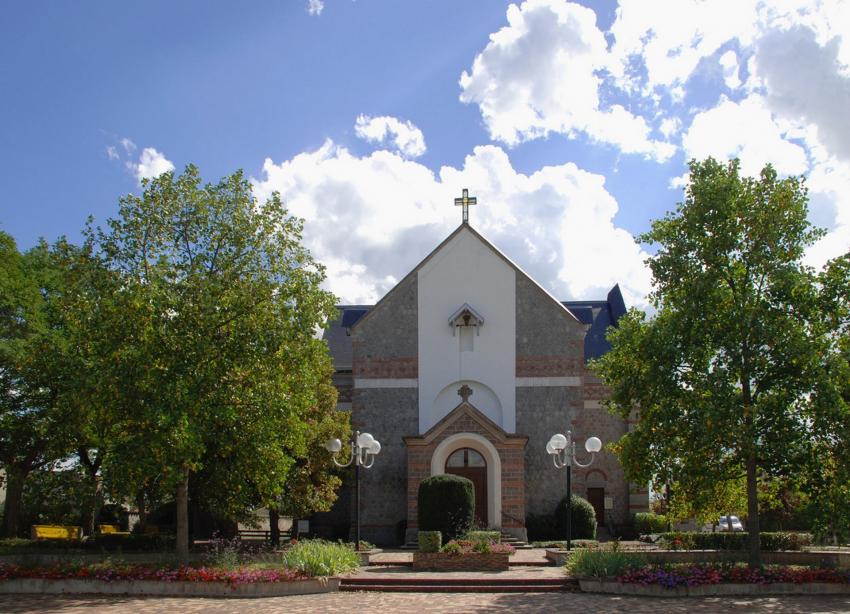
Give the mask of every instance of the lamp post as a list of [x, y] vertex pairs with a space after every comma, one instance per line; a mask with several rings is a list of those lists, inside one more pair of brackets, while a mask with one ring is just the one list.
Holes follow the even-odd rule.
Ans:
[[589, 461], [585, 465], [579, 462], [575, 453], [575, 443], [572, 438], [571, 432], [567, 430], [566, 435], [556, 434], [552, 436], [546, 446], [546, 450], [552, 457], [555, 467], [559, 469], [566, 467], [567, 471], [567, 536], [566, 549], [571, 551], [571, 514], [572, 510], [571, 495], [571, 468], [573, 463], [582, 468], [590, 466], [595, 458], [595, 454], [602, 449], [602, 441], [596, 437], [589, 437], [585, 443], [585, 449], [591, 456]]
[[332, 439], [325, 443], [325, 448], [333, 454], [333, 462], [340, 467], [347, 467], [354, 463], [355, 467], [355, 492], [356, 526], [355, 538], [356, 550], [360, 551], [360, 467], [367, 469], [372, 468], [376, 455], [381, 451], [381, 444], [369, 433], [361, 433], [357, 430], [354, 437], [349, 443], [351, 450], [349, 458], [344, 464], [337, 460], [337, 455], [342, 448], [342, 442], [338, 439]]

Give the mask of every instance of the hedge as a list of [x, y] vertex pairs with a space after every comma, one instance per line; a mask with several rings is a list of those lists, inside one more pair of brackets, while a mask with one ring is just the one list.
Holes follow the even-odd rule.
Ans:
[[439, 552], [442, 546], [442, 535], [440, 531], [418, 531], [418, 548], [420, 552]]
[[418, 524], [420, 531], [440, 531], [445, 541], [449, 541], [466, 533], [473, 526], [475, 505], [473, 483], [469, 479], [456, 475], [445, 474], [428, 477], [420, 483], [418, 493]]
[[636, 531], [640, 534], [653, 534], [666, 532], [668, 528], [668, 520], [667, 516], [653, 513], [636, 513], [634, 516], [634, 526]]
[[[585, 499], [573, 494], [571, 504], [571, 539], [596, 539], [597, 522], [595, 511], [592, 505]], [[566, 536], [567, 504], [567, 497], [565, 496], [558, 504], [555, 511], [555, 517], [558, 528], [562, 535]]]
[[[688, 550], [747, 550], [749, 536], [747, 532], [667, 532], [660, 535], [662, 542], [668, 547], [678, 548]], [[803, 547], [812, 545], [812, 535], [807, 533], [777, 532], [760, 532], [761, 549], [765, 551], [800, 551]]]

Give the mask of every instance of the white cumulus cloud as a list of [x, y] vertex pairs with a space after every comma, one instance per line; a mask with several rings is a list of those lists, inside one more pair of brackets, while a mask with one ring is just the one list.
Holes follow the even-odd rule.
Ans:
[[377, 143], [391, 143], [396, 150], [408, 158], [416, 158], [427, 152], [423, 133], [411, 121], [403, 121], [391, 116], [372, 117], [365, 115], [359, 115], [356, 120], [355, 129], [357, 136], [367, 141]]
[[609, 64], [606, 38], [596, 24], [596, 15], [591, 9], [562, 0], [527, 0], [519, 6], [511, 4], [507, 11], [508, 25], [491, 35], [489, 43], [475, 58], [469, 72], [464, 71], [460, 79], [461, 101], [478, 105], [491, 136], [509, 145], [555, 133], [576, 137], [581, 133], [597, 141], [614, 145], [626, 153], [634, 153], [664, 161], [674, 153], [675, 147], [669, 143], [653, 140], [650, 136], [651, 128], [643, 117], [634, 114], [620, 104], [606, 105], [600, 94], [602, 79], [599, 73]]
[[175, 166], [165, 155], [154, 148], [149, 147], [142, 150], [137, 162], [131, 161], [127, 162], [128, 169], [132, 172], [140, 183], [143, 179], [148, 179], [156, 177], [163, 173], [174, 170]]
[[505, 151], [496, 146], [478, 146], [460, 168], [445, 166], [436, 174], [423, 165], [383, 149], [361, 157], [329, 141], [320, 148], [278, 163], [266, 159], [261, 176], [254, 179], [255, 191], [261, 199], [278, 190], [291, 213], [306, 218], [304, 242], [328, 270], [328, 288], [348, 303], [372, 303], [382, 296], [460, 223], [460, 213], [452, 201], [467, 186], [480, 203], [470, 210], [471, 224], [552, 293], [562, 299], [604, 297], [610, 287], [619, 282], [629, 304], [645, 305], [645, 297], [650, 288], [650, 276], [643, 262], [647, 256], [634, 241], [632, 235], [612, 222], [619, 205], [605, 187], [605, 177], [581, 170], [573, 163], [546, 167], [527, 175], [514, 169]]
[[307, 13], [312, 16], [320, 16], [324, 8], [324, 0], [308, 0], [306, 7]]
[[808, 170], [808, 159], [803, 145], [789, 141], [787, 137], [792, 129], [792, 125], [783, 125], [771, 112], [761, 96], [753, 95], [738, 103], [723, 97], [718, 105], [695, 116], [682, 141], [687, 157], [700, 159], [710, 156], [720, 159], [740, 157], [742, 173], [756, 176], [766, 163], [772, 163], [781, 174], [802, 174]]

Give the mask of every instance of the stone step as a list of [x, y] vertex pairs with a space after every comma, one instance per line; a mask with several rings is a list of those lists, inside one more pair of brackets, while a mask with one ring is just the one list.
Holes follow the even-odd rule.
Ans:
[[490, 593], [499, 592], [509, 593], [524, 592], [577, 592], [579, 588], [577, 580], [567, 578], [490, 578], [410, 578], [390, 578], [386, 577], [370, 578], [341, 578], [340, 591], [413, 592], [484, 592]]

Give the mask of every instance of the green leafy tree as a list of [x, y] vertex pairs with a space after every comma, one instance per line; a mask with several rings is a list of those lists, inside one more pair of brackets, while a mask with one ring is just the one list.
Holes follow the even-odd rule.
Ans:
[[103, 406], [110, 405], [115, 439], [102, 470], [111, 490], [133, 496], [154, 482], [175, 492], [178, 555], [184, 562], [188, 556], [188, 505], [190, 477], [201, 486], [199, 495], [213, 512], [236, 520], [255, 507], [277, 502], [295, 460], [291, 452], [302, 446], [311, 428], [304, 418], [317, 403], [317, 373], [326, 376], [330, 362], [325, 346], [314, 334], [334, 312], [334, 296], [320, 289], [325, 271], [300, 244], [303, 222], [288, 215], [276, 193], [266, 203], [258, 203], [241, 171], [215, 184], [202, 185], [197, 168], [189, 165], [180, 177], [168, 172], [145, 184], [142, 196], [127, 195], [120, 202], [119, 216], [98, 232], [90, 231], [89, 238], [104, 266], [115, 273], [120, 281], [112, 295], [104, 298], [97, 325], [106, 338], [98, 340], [99, 354], [110, 363], [99, 368]]
[[657, 311], [651, 319], [632, 309], [611, 335], [612, 350], [595, 365], [611, 392], [610, 409], [625, 418], [639, 407], [636, 428], [617, 443], [623, 465], [632, 481], [675, 483], [680, 492], [694, 500], [718, 488], [719, 483], [743, 480], [746, 486], [750, 565], [760, 565], [759, 481], [797, 472], [811, 443], [812, 403], [826, 342], [818, 318], [818, 288], [814, 274], [800, 263], [805, 249], [821, 235], [807, 221], [807, 193], [800, 178], [779, 179], [772, 166], [765, 167], [758, 178], [740, 177], [737, 159], [726, 164], [710, 159], [692, 162], [685, 198], [674, 212], [657, 221], [639, 240], [659, 246], [656, 255], [649, 260], [655, 288], [650, 298]]
[[850, 510], [847, 503], [850, 498], [850, 251], [843, 256], [830, 262], [820, 276], [822, 321], [829, 341], [829, 350], [823, 354], [824, 372], [818, 383], [815, 401], [819, 410], [814, 416], [812, 425], [813, 445], [808, 461], [807, 479], [803, 483], [803, 488], [811, 498], [810, 510], [815, 531], [822, 537], [841, 543], [850, 541]]
[[[346, 442], [350, 437], [349, 413], [336, 410], [337, 391], [330, 382], [331, 368], [324, 373], [316, 373], [322, 377], [316, 384], [317, 403], [304, 415], [309, 428], [299, 446], [290, 450], [295, 462], [287, 478], [280, 500], [278, 512], [296, 518], [305, 518], [316, 512], [328, 512], [337, 497], [337, 492], [342, 482], [339, 476], [340, 470], [333, 462], [332, 457], [324, 446], [329, 439], [338, 438]], [[270, 523], [273, 518], [274, 514], [270, 514]], [[344, 459], [345, 450], [341, 452]]]
[[21, 502], [25, 480], [29, 474], [66, 455], [71, 441], [68, 430], [69, 416], [61, 400], [63, 392], [73, 374], [67, 359], [68, 349], [67, 336], [60, 307], [66, 280], [58, 252], [63, 249], [62, 242], [53, 250], [43, 241], [32, 249], [22, 254], [8, 234], [0, 232], [0, 464], [5, 469], [7, 490], [4, 508], [2, 534], [13, 538], [20, 533]]

